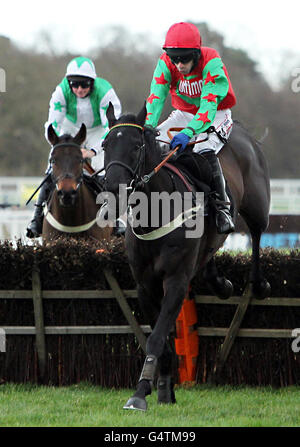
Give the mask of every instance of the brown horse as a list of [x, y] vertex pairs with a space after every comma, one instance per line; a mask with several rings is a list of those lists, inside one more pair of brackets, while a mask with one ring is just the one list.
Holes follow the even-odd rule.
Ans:
[[65, 234], [69, 236], [83, 238], [89, 237], [98, 240], [111, 237], [111, 229], [109, 226], [102, 228], [97, 225], [96, 216], [100, 206], [96, 204], [96, 196], [90, 188], [86, 185], [87, 180], [84, 175], [84, 162], [81, 150], [81, 146], [86, 137], [86, 128], [83, 123], [81, 128], [74, 138], [69, 135], [57, 136], [51, 124], [48, 129], [48, 138], [53, 146], [50, 161], [52, 169], [51, 174], [52, 182], [55, 188], [44, 210], [44, 216], [42, 238], [47, 241], [52, 240]]
[[[191, 281], [201, 267], [213, 293], [224, 299], [229, 297], [233, 288], [231, 282], [218, 274], [213, 256], [222, 245], [227, 236], [217, 233], [213, 207], [207, 206], [203, 234], [196, 238], [187, 237], [187, 221], [170, 232], [158, 234], [150, 219], [145, 224], [141, 223], [135, 227], [128, 225], [125, 236], [127, 253], [130, 266], [137, 284], [139, 303], [152, 328], [152, 332], [147, 340], [145, 364], [141, 373], [136, 392], [123, 408], [130, 409], [147, 410], [146, 396], [150, 394], [157, 366], [159, 370], [158, 387], [158, 401], [162, 403], [175, 403], [175, 396], [171, 374], [172, 368], [172, 352], [169, 345], [168, 336], [175, 323]], [[127, 185], [127, 191], [142, 191], [151, 202], [154, 193], [163, 191], [171, 195], [175, 191], [179, 191], [183, 196], [187, 189], [187, 183], [166, 166], [158, 171], [154, 169], [161, 161], [161, 151], [155, 139], [154, 131], [143, 128], [147, 112], [145, 106], [138, 115], [123, 115], [117, 121], [114, 115], [113, 107], [109, 106], [107, 113], [110, 130], [104, 142], [106, 178], [105, 186], [107, 191], [115, 195], [120, 206], [116, 213], [122, 213], [119, 183]], [[235, 123], [229, 142], [225, 145], [220, 154], [220, 158], [229, 188], [233, 207], [232, 214], [235, 221], [239, 212], [244, 217], [252, 236], [252, 268], [250, 274], [252, 295], [258, 298], [265, 298], [271, 290], [268, 282], [261, 276], [259, 258], [259, 248], [261, 235], [268, 225], [270, 194], [268, 169], [263, 155], [257, 143], [240, 124]], [[202, 179], [204, 192], [208, 198], [212, 195], [209, 186], [211, 171], [202, 156], [203, 162]], [[175, 207], [171, 204], [171, 221], [175, 223]], [[149, 206], [143, 210], [151, 214], [153, 208]], [[159, 230], [164, 230], [160, 215]], [[137, 206], [132, 202], [132, 215]]]

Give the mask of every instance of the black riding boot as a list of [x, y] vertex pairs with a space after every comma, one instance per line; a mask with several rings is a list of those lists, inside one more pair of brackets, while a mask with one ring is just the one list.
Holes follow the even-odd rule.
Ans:
[[[201, 154], [209, 161], [212, 171], [213, 181], [213, 187], [217, 194], [219, 200], [223, 202], [229, 202], [229, 199], [226, 193], [225, 186], [225, 181], [222, 170], [219, 160], [214, 151], [209, 151]], [[230, 211], [230, 205], [222, 204], [218, 204], [217, 209], [216, 218], [216, 222], [217, 232], [220, 234], [228, 234], [234, 231], [234, 225]]]
[[35, 205], [35, 209], [33, 217], [30, 223], [27, 228], [26, 236], [29, 238], [34, 238], [38, 237], [42, 234], [43, 218], [43, 203], [47, 202], [48, 197], [53, 188], [53, 184], [50, 177], [43, 185], [40, 190], [39, 195], [37, 201]]

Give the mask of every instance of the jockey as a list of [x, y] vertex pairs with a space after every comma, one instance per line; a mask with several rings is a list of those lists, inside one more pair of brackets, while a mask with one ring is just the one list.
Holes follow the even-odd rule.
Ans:
[[156, 128], [167, 97], [170, 92], [174, 110], [164, 122], [157, 127], [160, 134], [159, 139], [168, 140], [167, 132], [169, 128], [174, 127], [184, 128], [170, 142], [170, 149], [180, 146], [176, 153], [182, 153], [190, 141], [206, 138], [205, 142], [197, 143], [192, 151], [202, 154], [209, 162], [212, 170], [213, 180], [213, 186], [221, 202], [218, 206], [216, 218], [217, 231], [221, 234], [227, 234], [235, 230], [230, 211], [229, 200], [225, 190], [225, 181], [217, 155], [228, 139], [232, 129], [231, 108], [235, 105], [236, 101], [227, 70], [215, 48], [202, 47], [200, 34], [196, 26], [190, 23], [180, 22], [171, 26], [167, 33], [163, 48], [165, 52], [161, 55], [154, 72], [150, 94], [147, 100], [147, 115], [146, 124]]
[[[99, 170], [104, 167], [104, 156], [102, 145], [105, 134], [108, 129], [108, 122], [106, 116], [106, 109], [111, 101], [117, 118], [121, 113], [121, 104], [111, 84], [106, 80], [97, 76], [94, 64], [91, 59], [84, 57], [77, 57], [69, 62], [64, 79], [56, 88], [50, 100], [48, 121], [45, 124], [45, 136], [47, 140], [47, 130], [51, 123], [58, 135], [68, 134], [75, 136], [78, 132], [83, 122], [86, 126], [87, 130], [87, 136], [84, 147], [81, 150], [84, 158], [90, 158], [92, 166], [95, 170]], [[27, 229], [27, 237], [33, 238], [40, 236], [42, 231], [43, 213], [43, 204], [47, 199], [53, 186], [49, 176], [49, 181], [45, 182], [40, 191], [33, 218]], [[45, 174], [51, 173], [51, 167], [49, 164]]]

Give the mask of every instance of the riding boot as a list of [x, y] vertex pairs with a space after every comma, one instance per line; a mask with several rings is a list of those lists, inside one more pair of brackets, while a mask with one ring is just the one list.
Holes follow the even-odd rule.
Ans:
[[230, 211], [230, 202], [228, 197], [226, 193], [225, 185], [225, 181], [222, 170], [219, 160], [214, 151], [209, 151], [201, 154], [207, 159], [210, 164], [212, 170], [213, 184], [213, 188], [215, 189], [217, 196], [221, 203], [217, 204], [216, 215], [216, 222], [217, 232], [220, 234], [228, 234], [234, 231], [234, 225]]
[[51, 180], [51, 176], [41, 187], [37, 201], [35, 205], [35, 209], [33, 217], [27, 228], [26, 237], [30, 238], [34, 238], [38, 237], [42, 234], [43, 218], [43, 204], [47, 201], [48, 197], [54, 186]]

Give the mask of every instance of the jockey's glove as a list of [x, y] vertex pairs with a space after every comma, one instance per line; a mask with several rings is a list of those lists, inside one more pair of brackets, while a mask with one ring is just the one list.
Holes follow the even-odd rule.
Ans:
[[180, 146], [176, 153], [178, 154], [182, 153], [185, 149], [190, 140], [190, 137], [183, 133], [178, 133], [178, 134], [174, 136], [170, 143], [170, 148], [173, 150], [176, 146]]

